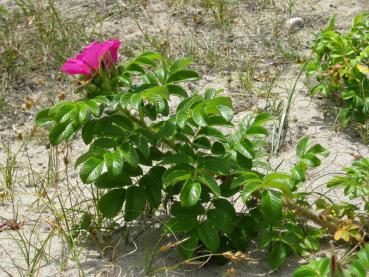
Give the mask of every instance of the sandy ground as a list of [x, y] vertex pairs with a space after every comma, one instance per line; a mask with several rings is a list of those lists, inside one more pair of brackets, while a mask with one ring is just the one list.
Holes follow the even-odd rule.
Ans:
[[[117, 37], [123, 41], [123, 58], [131, 52], [135, 52], [150, 46], [138, 42], [142, 39], [143, 34], [138, 28], [135, 20], [139, 21], [143, 30], [156, 38], [155, 43], [162, 43], [172, 55], [181, 55], [195, 53], [209, 59], [199, 62], [198, 69], [204, 75], [199, 87], [225, 87], [225, 93], [233, 98], [239, 118], [245, 110], [263, 110], [268, 103], [262, 93], [271, 82], [270, 76], [279, 75], [271, 89], [272, 95], [281, 100], [285, 98], [301, 68], [291, 62], [279, 64], [281, 54], [274, 51], [273, 46], [265, 47], [262, 41], [264, 35], [271, 40], [270, 31], [273, 25], [278, 23], [282, 37], [287, 36], [284, 24], [289, 17], [301, 16], [305, 23], [305, 27], [290, 38], [295, 41], [302, 41], [301, 52], [308, 55], [307, 42], [327, 21], [330, 15], [337, 14], [337, 29], [344, 29], [349, 26], [354, 15], [369, 10], [369, 2], [365, 0], [324, 0], [294, 1], [293, 14], [281, 13], [276, 18], [271, 6], [263, 9], [253, 0], [239, 1], [231, 31], [224, 32], [213, 26], [212, 18], [202, 13], [198, 5], [185, 5], [180, 7], [170, 4], [176, 1], [149, 0], [145, 9], [137, 5], [135, 12], [125, 10], [126, 1], [63, 1], [59, 4], [65, 17], [70, 15], [69, 11], [84, 13], [90, 9], [111, 12], [111, 16], [101, 25], [101, 30], [108, 37]], [[22, 256], [20, 236], [30, 241], [38, 248], [51, 232], [58, 233], [53, 227], [55, 222], [41, 185], [49, 180], [46, 175], [51, 151], [47, 146], [46, 132], [38, 129], [31, 140], [24, 145], [17, 137], [33, 132], [33, 122], [36, 111], [49, 102], [45, 100], [45, 94], [55, 96], [61, 91], [71, 91], [71, 87], [64, 83], [53, 87], [52, 81], [40, 85], [31, 76], [25, 83], [9, 90], [9, 94], [15, 94], [19, 88], [27, 88], [18, 96], [7, 96], [15, 103], [0, 115], [0, 132], [2, 144], [0, 148], [0, 164], [4, 165], [8, 156], [6, 152], [8, 141], [13, 153], [18, 150], [14, 201], [0, 200], [0, 222], [13, 219], [24, 223], [19, 231], [0, 231], [0, 276], [27, 276], [26, 271], [18, 272], [16, 266], [26, 268], [26, 259]], [[280, 153], [271, 159], [271, 163], [276, 165], [283, 161], [281, 169], [287, 169], [294, 162], [295, 146], [300, 137], [307, 135], [330, 150], [331, 154], [316, 171], [312, 173], [306, 185], [307, 190], [317, 186], [330, 177], [316, 178], [336, 171], [348, 165], [358, 156], [369, 156], [369, 149], [350, 131], [335, 132], [334, 121], [325, 115], [326, 108], [321, 100], [313, 99], [309, 96], [306, 78], [302, 77], [298, 82], [288, 119], [288, 129], [285, 141]], [[91, 243], [79, 248], [81, 252], [78, 259], [85, 276], [144, 276], [150, 253], [160, 237], [158, 229], [150, 229], [134, 241], [126, 241], [117, 233], [110, 243], [115, 249], [107, 248], [102, 256]], [[240, 264], [206, 265], [200, 268], [192, 266], [172, 267], [182, 260], [174, 249], [154, 256], [152, 268], [157, 270], [165, 267], [169, 269], [157, 271], [156, 276], [232, 276], [229, 270], [234, 269], [234, 276], [289, 276], [301, 260], [291, 257], [280, 270], [273, 272], [263, 260], [263, 254], [255, 252], [251, 245], [249, 254], [253, 258], [260, 258], [258, 262], [252, 261]], [[48, 189], [48, 195], [58, 210], [57, 194], [67, 201], [66, 187], [73, 189], [73, 199], [87, 198], [89, 190], [78, 180], [78, 174], [71, 165], [84, 148], [78, 138], [66, 149], [61, 146], [58, 150], [60, 176], [58, 184]], [[57, 233], [44, 250], [48, 262], [36, 272], [38, 276], [78, 276], [79, 272], [75, 262], [62, 263], [63, 257], [68, 251]], [[259, 92], [243, 90], [236, 76], [251, 59], [255, 67], [255, 87], [259, 88]], [[22, 112], [19, 108], [25, 94], [38, 101], [33, 109]], [[285, 9], [286, 1], [276, 1], [281, 10]], [[66, 167], [62, 160], [66, 155], [71, 159]], [[132, 233], [139, 231], [142, 226], [135, 226]], [[215, 47], [221, 49], [218, 55], [214, 54]], [[169, 37], [171, 41], [169, 47], [164, 44]], [[88, 204], [81, 202], [81, 211], [86, 204], [88, 210]], [[3, 1], [7, 5], [11, 5], [11, 1]], [[36, 223], [37, 231], [32, 230]]]

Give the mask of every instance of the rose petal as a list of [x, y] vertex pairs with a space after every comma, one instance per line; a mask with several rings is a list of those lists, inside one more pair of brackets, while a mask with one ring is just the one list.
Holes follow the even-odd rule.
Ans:
[[101, 60], [104, 59], [105, 64], [109, 69], [112, 60], [115, 64], [118, 60], [118, 50], [121, 44], [120, 40], [108, 40], [103, 43], [94, 42], [85, 47], [76, 57], [68, 60], [62, 67], [61, 71], [71, 74], [81, 74], [88, 75], [93, 73], [97, 71], [100, 65]]
[[101, 55], [101, 49], [102, 45], [98, 42], [93, 42], [84, 48], [81, 53], [76, 56], [76, 59], [82, 61], [87, 65], [97, 70], [99, 66], [99, 58]]
[[103, 54], [108, 51], [112, 60], [113, 60], [115, 64], [118, 60], [118, 49], [120, 48], [121, 44], [122, 43], [118, 40], [106, 40], [102, 45], [102, 51], [104, 52]]
[[74, 75], [75, 74], [79, 74], [88, 75], [92, 73], [92, 69], [82, 61], [75, 59], [72, 58], [68, 59], [66, 63], [62, 66], [61, 71], [66, 73]]

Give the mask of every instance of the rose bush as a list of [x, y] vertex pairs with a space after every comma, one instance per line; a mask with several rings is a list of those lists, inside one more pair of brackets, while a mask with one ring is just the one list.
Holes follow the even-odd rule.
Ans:
[[[192, 259], [200, 253], [216, 257], [220, 261], [224, 258], [236, 260], [245, 256], [229, 251], [244, 251], [251, 241], [257, 240], [261, 248], [268, 248], [268, 261], [272, 268], [278, 268], [290, 254], [303, 255], [319, 249], [319, 241], [323, 234], [337, 232], [343, 222], [333, 216], [324, 220], [311, 211], [307, 194], [300, 193], [298, 189], [305, 180], [309, 169], [319, 166], [322, 158], [328, 155], [328, 151], [320, 145], [312, 145], [307, 137], [301, 139], [297, 146], [297, 162], [288, 173], [274, 171], [265, 159], [268, 131], [265, 124], [274, 118], [268, 113], [253, 114], [249, 112], [236, 127], [233, 122], [234, 113], [231, 99], [221, 94], [223, 90], [207, 89], [202, 93], [195, 90], [190, 93], [182, 83], [199, 79], [199, 73], [188, 68], [192, 61], [186, 58], [172, 60], [153, 52], [146, 52], [129, 61], [119, 64], [117, 51], [121, 42], [114, 40], [109, 40], [103, 43], [93, 42], [61, 68], [64, 73], [83, 75], [81, 85], [78, 89], [82, 96], [78, 101], [64, 101], [38, 113], [36, 121], [39, 126], [50, 125], [49, 140], [52, 145], [68, 142], [80, 133], [85, 144], [89, 145], [89, 150], [77, 159], [76, 166], [80, 168], [80, 177], [84, 184], [94, 184], [98, 191], [97, 205], [100, 215], [112, 222], [122, 218], [125, 223], [150, 217], [156, 209], [167, 215], [162, 225], [164, 236], [174, 235], [181, 254], [187, 259]], [[88, 230], [94, 220], [90, 219], [78, 227]], [[174, 97], [181, 101], [174, 106], [169, 105]], [[308, 224], [308, 220], [316, 222], [315, 226]]]

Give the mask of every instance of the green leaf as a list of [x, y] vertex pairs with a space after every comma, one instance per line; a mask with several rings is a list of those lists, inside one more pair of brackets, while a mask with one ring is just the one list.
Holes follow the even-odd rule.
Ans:
[[193, 145], [197, 146], [196, 147], [205, 149], [210, 150], [211, 148], [211, 143], [209, 139], [203, 136], [201, 136], [199, 137], [193, 141]]
[[286, 196], [290, 197], [291, 195], [291, 189], [289, 185], [291, 181], [291, 176], [287, 174], [281, 173], [275, 172], [277, 173], [273, 173], [266, 175], [263, 179], [263, 186], [266, 188], [276, 188], [282, 191]]
[[267, 247], [269, 244], [275, 240], [278, 240], [279, 236], [279, 234], [275, 232], [277, 231], [273, 231], [267, 230], [269, 231], [265, 231], [261, 234], [260, 239], [259, 246], [263, 248]]
[[151, 207], [156, 208], [160, 206], [161, 202], [161, 198], [162, 182], [161, 178], [166, 169], [163, 167], [159, 166], [155, 166], [150, 169], [148, 173], [141, 178], [139, 182], [139, 185], [144, 188], [147, 201], [150, 203]]
[[297, 157], [302, 158], [306, 152], [310, 141], [309, 137], [306, 136], [299, 140], [299, 141], [297, 145], [296, 151], [297, 155]]
[[262, 201], [262, 205], [263, 213], [266, 219], [272, 222], [279, 221], [277, 220], [281, 217], [282, 211], [282, 201], [280, 197], [276, 192], [268, 190], [267, 190], [263, 192]]
[[130, 63], [130, 65], [129, 63], [125, 69], [126, 71], [139, 73], [144, 74], [145, 72], [145, 71], [141, 66], [136, 63]]
[[142, 94], [140, 93], [135, 93], [131, 96], [130, 101], [130, 105], [131, 105], [133, 109], [138, 110], [140, 109], [142, 101]]
[[159, 60], [162, 59], [162, 55], [158, 53], [152, 52], [146, 52], [142, 54], [134, 59], [135, 62], [141, 63], [146, 65], [153, 66], [155, 65], [155, 61], [159, 59]]
[[211, 209], [207, 211], [207, 217], [208, 219], [218, 230], [228, 234], [232, 234], [234, 229], [234, 226], [232, 218], [225, 210], [216, 208], [217, 209]]
[[234, 149], [245, 157], [252, 160], [253, 158], [253, 150], [252, 145], [247, 143], [247, 141], [241, 141], [243, 142], [236, 143], [234, 147], [235, 147]]
[[80, 170], [80, 177], [83, 182], [87, 184], [91, 183], [97, 179], [101, 175], [104, 163], [105, 162], [101, 159], [96, 157], [89, 157], [83, 164]]
[[317, 272], [318, 271], [312, 268], [304, 267], [298, 269], [294, 272], [293, 277], [326, 277], [326, 275], [321, 275]]
[[217, 129], [212, 127], [207, 127], [209, 126], [201, 128], [199, 132], [198, 131], [198, 135], [204, 135], [216, 138], [220, 140], [221, 141], [225, 141], [226, 138], [225, 137], [223, 133]]
[[268, 264], [274, 269], [278, 268], [282, 265], [286, 258], [287, 254], [286, 250], [283, 244], [279, 242], [278, 242], [274, 244], [270, 253], [267, 258]]
[[247, 129], [246, 134], [251, 135], [262, 135], [267, 136], [269, 132], [268, 131], [268, 130], [263, 127], [259, 126], [251, 126], [251, 127]]
[[125, 198], [124, 199], [125, 193], [125, 189], [116, 189], [110, 191], [102, 196], [100, 200], [98, 202], [98, 209], [100, 210], [104, 217], [108, 218], [112, 218], [116, 216], [122, 209], [122, 208]]
[[218, 90], [213, 88], [210, 88], [206, 89], [206, 90], [204, 94], [204, 98], [207, 99], [213, 99], [223, 90]]
[[213, 224], [212, 224], [208, 221], [204, 221], [200, 223], [200, 224], [197, 228], [198, 235], [200, 239], [207, 249], [214, 253], [219, 249], [220, 245], [220, 240], [218, 232]]
[[118, 152], [110, 153], [112, 152], [106, 152], [104, 156], [105, 165], [106, 165], [109, 174], [110, 174], [114, 177], [118, 176], [121, 174], [123, 167], [123, 161], [121, 157]]
[[167, 88], [170, 95], [176, 95], [184, 99], [185, 99], [189, 96], [188, 95], [185, 89], [178, 85], [168, 85]]
[[137, 166], [139, 162], [139, 158], [137, 153], [134, 147], [128, 142], [124, 142], [121, 146], [118, 147], [118, 151], [120, 152], [123, 157], [125, 161], [127, 161], [130, 166], [134, 168], [137, 167]]
[[125, 116], [121, 115], [115, 115], [111, 117], [111, 120], [113, 124], [121, 128], [126, 130], [131, 131], [134, 129], [134, 126], [131, 120]]
[[36, 122], [37, 126], [41, 127], [51, 123], [54, 122], [54, 118], [48, 114], [50, 109], [46, 109], [41, 111], [36, 115]]
[[324, 157], [327, 157], [329, 155], [329, 151], [321, 145], [319, 144], [315, 144], [317, 145], [312, 146], [308, 151], [309, 154], [313, 154], [318, 155], [318, 154]]
[[212, 176], [205, 174], [197, 176], [197, 180], [199, 181], [203, 184], [209, 188], [216, 198], [219, 197], [220, 197], [221, 193], [219, 186], [217, 182]]
[[245, 183], [244, 188], [242, 192], [242, 197], [245, 202], [248, 200], [251, 195], [251, 194], [260, 189], [263, 187], [263, 183], [259, 180], [255, 180], [253, 181], [249, 181]]
[[136, 136], [138, 137], [136, 142], [136, 146], [138, 150], [144, 157], [144, 158], [149, 159], [150, 157], [150, 152], [149, 143], [148, 139], [141, 135]]
[[228, 121], [231, 121], [233, 117], [233, 109], [227, 106], [223, 105], [220, 105], [216, 106], [219, 112], [224, 119]]
[[184, 81], [195, 80], [199, 78], [199, 77], [198, 73], [192, 70], [179, 70], [174, 73], [170, 75], [167, 81], [167, 83], [170, 83]]
[[195, 106], [195, 107], [192, 112], [192, 118], [195, 123], [200, 126], [206, 126], [207, 124], [207, 123], [204, 117], [205, 115], [204, 102]]
[[146, 202], [144, 190], [140, 187], [132, 186], [127, 188], [126, 194], [125, 213], [124, 217], [127, 222], [131, 221], [139, 217], [143, 211], [145, 207]]
[[326, 277], [329, 275], [330, 269], [330, 259], [328, 258], [322, 258], [324, 259], [316, 260], [312, 260], [308, 265], [304, 265], [300, 267], [293, 273], [293, 277]]
[[225, 148], [222, 143], [215, 141], [217, 142], [214, 142], [211, 149], [211, 153], [215, 155], [220, 155], [220, 156], [225, 154], [226, 151]]
[[198, 162], [199, 168], [208, 170], [208, 171], [219, 174], [224, 175], [225, 175], [229, 174], [230, 170], [230, 168], [228, 164], [223, 161], [225, 160], [212, 156], [206, 156], [199, 158]]
[[82, 130], [82, 138], [85, 144], [90, 144], [92, 141], [95, 134], [95, 130], [97, 122], [96, 120], [89, 120], [84, 126]]
[[107, 189], [108, 188], [115, 188], [128, 186], [132, 185], [132, 181], [128, 175], [124, 172], [121, 172], [120, 176], [114, 177], [107, 173], [109, 172], [105, 172], [96, 179], [95, 183], [94, 183], [97, 188]]
[[166, 222], [164, 224], [164, 232], [167, 233], [174, 233], [174, 234], [182, 232], [188, 232], [196, 228], [198, 224], [196, 217], [185, 215], [181, 215], [183, 216], [176, 216], [171, 218]]
[[92, 99], [88, 101], [87, 100], [86, 105], [87, 105], [90, 112], [90, 113], [96, 117], [99, 117], [101, 114], [102, 109], [100, 108], [101, 106], [102, 105], [98, 103], [93, 99]]
[[180, 195], [180, 199], [181, 203], [185, 206], [191, 206], [195, 205], [198, 201], [200, 197], [201, 193], [201, 184], [197, 182], [187, 182], [183, 187], [181, 192]]
[[214, 205], [217, 209], [221, 209], [227, 213], [232, 219], [232, 220], [236, 220], [237, 215], [233, 204], [231, 204], [228, 200], [221, 198], [217, 198], [219, 199], [215, 199], [212, 201]]
[[266, 113], [261, 113], [256, 116], [252, 125], [257, 126], [259, 126], [275, 118], [274, 117], [272, 114]]
[[157, 135], [157, 141], [159, 142], [165, 139], [172, 137], [176, 132], [176, 125], [169, 121], [165, 121], [163, 127], [162, 125]]
[[198, 245], [199, 238], [197, 232], [191, 232], [191, 233], [184, 235], [185, 239], [185, 241], [180, 244], [179, 247], [179, 251], [182, 256], [186, 259], [191, 259]]
[[56, 111], [55, 118], [58, 122], [59, 123], [63, 123], [70, 122], [74, 120], [75, 112], [77, 103], [69, 102], [62, 102], [58, 105], [58, 109]]
[[188, 58], [181, 58], [176, 60], [171, 64], [170, 68], [170, 72], [172, 72], [172, 73], [185, 68], [189, 65], [193, 63], [192, 59]]
[[192, 157], [188, 155], [184, 154], [167, 154], [169, 155], [165, 155], [162, 159], [162, 163], [165, 164], [178, 164], [185, 163], [192, 164], [194, 161]]
[[176, 183], [181, 181], [185, 181], [190, 178], [194, 169], [192, 166], [186, 164], [183, 164], [172, 167], [165, 172], [162, 177], [162, 180], [164, 188], [168, 187], [168, 186]]
[[52, 128], [49, 134], [49, 140], [52, 145], [56, 145], [62, 142], [63, 141], [67, 141], [75, 132], [73, 125], [73, 123], [72, 123], [64, 122], [66, 123], [58, 124]]
[[171, 207], [170, 213], [174, 216], [191, 216], [196, 218], [196, 217], [205, 213], [205, 210], [203, 206], [199, 202], [195, 205], [190, 207], [184, 206], [179, 202], [174, 202], [172, 206]]
[[178, 112], [177, 111], [176, 118], [176, 123], [179, 127], [183, 129], [185, 126], [188, 118], [188, 114], [187, 111], [182, 110]]
[[169, 95], [168, 88], [165, 86], [155, 86], [153, 87], [148, 89], [143, 92], [143, 96], [151, 100], [153, 100], [158, 96], [161, 98], [168, 100], [169, 100]]

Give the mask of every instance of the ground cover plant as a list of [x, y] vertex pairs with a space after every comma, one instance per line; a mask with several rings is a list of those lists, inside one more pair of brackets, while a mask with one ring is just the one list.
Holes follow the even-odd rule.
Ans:
[[[301, 138], [296, 149], [297, 162], [288, 172], [276, 171], [265, 160], [267, 125], [274, 117], [267, 113], [247, 114], [236, 127], [233, 122], [233, 109], [231, 99], [222, 95], [222, 90], [207, 89], [203, 92], [188, 89], [183, 83], [199, 79], [199, 74], [189, 68], [192, 59], [184, 58], [172, 60], [154, 52], [146, 52], [122, 64], [118, 63], [118, 50], [121, 43], [117, 40], [108, 40], [102, 43], [95, 42], [87, 46], [74, 58], [69, 59], [61, 69], [65, 74], [80, 75], [77, 93], [82, 97], [75, 101], [62, 101], [38, 113], [36, 121], [39, 126], [49, 125], [49, 141], [53, 146], [68, 142], [80, 133], [84, 142], [90, 148], [76, 160], [81, 179], [85, 185], [92, 184], [97, 188], [96, 200], [97, 214], [87, 212], [74, 231], [108, 228], [127, 228], [129, 224], [152, 217], [157, 209], [166, 215], [160, 221], [163, 236], [173, 236], [175, 240], [162, 248], [162, 252], [176, 246], [187, 263], [196, 260], [213, 259], [220, 263], [230, 260], [247, 260], [248, 256], [243, 253], [251, 240], [257, 240], [259, 247], [268, 251], [267, 261], [273, 270], [280, 267], [289, 255], [305, 255], [319, 250], [321, 239], [327, 235], [359, 246], [366, 240], [367, 224], [368, 192], [362, 181], [367, 179], [368, 162], [364, 159], [347, 169], [347, 177], [337, 177], [327, 184], [328, 187], [345, 187], [345, 193], [353, 198], [359, 198], [365, 202], [364, 211], [354, 205], [346, 203], [335, 203], [323, 194], [311, 204], [308, 199], [316, 192], [302, 193], [298, 189], [305, 180], [309, 170], [319, 166], [322, 158], [328, 155], [329, 151], [319, 144], [312, 144], [308, 137]], [[299, 269], [294, 275], [302, 277], [301, 272], [314, 271], [335, 273], [334, 269], [326, 269], [328, 263], [324, 260]], [[368, 266], [366, 258], [359, 261], [353, 260], [350, 272], [365, 273]], [[179, 102], [174, 108], [170, 101], [174, 98], [179, 98]]]
[[307, 73], [316, 77], [318, 85], [311, 90], [314, 95], [319, 93], [325, 97], [329, 97], [339, 104], [340, 109], [337, 115], [344, 127], [352, 123], [356, 123], [356, 128], [366, 143], [368, 139], [368, 123], [369, 101], [368, 95], [369, 87], [369, 49], [368, 45], [369, 35], [369, 18], [367, 14], [363, 14], [355, 17], [352, 27], [347, 33], [340, 33], [335, 30], [335, 17], [332, 17], [327, 28], [317, 35], [316, 39], [312, 43], [312, 50], [315, 55], [315, 59], [308, 64]]

